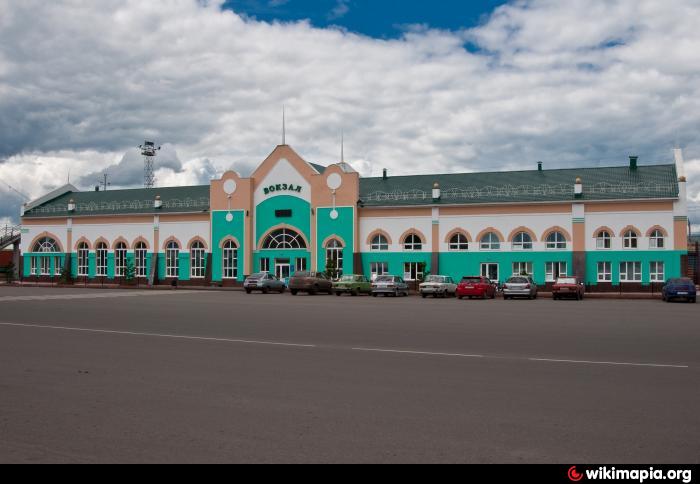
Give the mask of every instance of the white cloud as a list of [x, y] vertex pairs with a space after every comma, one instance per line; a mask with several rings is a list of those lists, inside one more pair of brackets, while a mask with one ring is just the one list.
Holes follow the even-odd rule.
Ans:
[[[268, 24], [220, 10], [221, 2], [173, 0], [166, 3], [119, 0], [49, 2], [0, 0], [0, 160], [0, 177], [34, 196], [64, 182], [68, 168], [83, 187], [106, 168], [137, 182], [140, 164], [132, 149], [146, 138], [172, 146], [171, 164], [157, 172], [160, 184], [205, 182], [212, 173], [233, 167], [246, 174], [280, 142], [280, 109], [287, 105], [288, 142], [310, 161], [324, 163], [338, 161], [340, 130], [345, 130], [346, 156], [365, 175], [378, 175], [384, 167], [398, 174], [534, 167], [539, 159], [548, 167], [624, 163], [628, 154], [640, 154], [642, 162], [672, 162], [671, 147], [682, 145], [689, 160], [700, 159], [697, 129], [700, 122], [700, 32], [696, 27], [700, 6], [695, 0], [543, 1], [521, 1], [499, 8], [478, 28], [455, 33], [414, 27], [398, 40], [377, 40], [337, 30], [312, 28], [307, 22]], [[689, 168], [690, 195], [700, 207], [700, 188]], [[3, 206], [16, 205], [0, 185]]]

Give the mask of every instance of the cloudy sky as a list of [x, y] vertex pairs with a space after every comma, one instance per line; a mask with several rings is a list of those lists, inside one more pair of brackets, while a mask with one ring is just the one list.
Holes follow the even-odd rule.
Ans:
[[499, 2], [364, 0], [172, 0], [162, 1], [0, 0], [0, 223], [17, 217], [22, 199], [8, 185], [34, 199], [69, 180], [84, 190], [95, 186], [105, 170], [115, 188], [142, 185], [142, 163], [136, 147], [148, 138], [164, 146], [157, 157], [157, 181], [159, 186], [201, 183], [231, 167], [245, 176], [281, 141], [281, 107], [287, 105], [287, 140], [306, 160], [323, 164], [338, 161], [341, 130], [345, 132], [345, 157], [364, 175], [378, 175], [384, 167], [397, 174], [534, 168], [540, 159], [549, 168], [625, 164], [629, 154], [640, 155], [640, 163], [670, 163], [675, 145], [685, 150], [692, 202], [691, 219], [700, 225], [700, 47], [700, 3], [696, 0], [531, 0]]

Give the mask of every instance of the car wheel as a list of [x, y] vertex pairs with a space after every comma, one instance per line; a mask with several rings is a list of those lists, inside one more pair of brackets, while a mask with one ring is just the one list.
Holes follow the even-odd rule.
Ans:
[[279, 292], [280, 294], [284, 294], [286, 290], [286, 288], [284, 287], [282, 287]]
[[696, 302], [696, 297], [692, 298], [691, 301], [690, 299], [691, 303], [695, 304]]
[[269, 290], [267, 288], [263, 288], [262, 291], [263, 294], [268, 294]]
[[398, 289], [396, 290], [395, 291], [393, 295], [394, 297], [398, 297], [399, 296], [399, 292]]
[[421, 293], [421, 297], [424, 299], [427, 298], [427, 294], [423, 293]]
[[379, 295], [376, 293], [371, 293], [372, 298], [373, 297], [377, 297]]
[[293, 290], [290, 291], [293, 296], [296, 296], [298, 293], [298, 291], [293, 289]]
[[463, 300], [463, 296], [458, 296], [459, 301], [460, 300]]
[[316, 295], [318, 291], [318, 287], [315, 286], [308, 290], [309, 295]]
[[252, 292], [252, 290], [251, 289], [247, 289], [246, 287], [245, 291], [247, 294], [251, 294]]
[[341, 292], [339, 291], [335, 291], [335, 295], [339, 297], [341, 296]]
[[360, 292], [360, 288], [357, 288], [353, 291], [351, 291], [351, 295], [352, 297], [356, 297], [358, 296]]

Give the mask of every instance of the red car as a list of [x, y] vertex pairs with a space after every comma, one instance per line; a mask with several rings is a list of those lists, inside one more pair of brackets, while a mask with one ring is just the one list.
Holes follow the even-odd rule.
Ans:
[[553, 299], [572, 298], [577, 300], [581, 300], [584, 298], [585, 286], [578, 278], [572, 277], [565, 277], [563, 278], [558, 278], [552, 288]]
[[476, 297], [484, 299], [489, 298], [494, 299], [496, 294], [496, 285], [487, 278], [480, 276], [466, 276], [462, 278], [456, 290], [456, 294], [459, 299], [466, 297], [472, 298]]

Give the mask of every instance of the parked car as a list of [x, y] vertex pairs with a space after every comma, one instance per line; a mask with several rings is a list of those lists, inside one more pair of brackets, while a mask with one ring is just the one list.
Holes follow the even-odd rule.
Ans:
[[459, 299], [463, 299], [465, 297], [471, 298], [478, 297], [484, 299], [490, 298], [494, 300], [497, 289], [496, 284], [491, 281], [487, 278], [482, 276], [464, 276], [457, 287], [456, 293]]
[[323, 292], [329, 294], [333, 294], [333, 286], [331, 280], [327, 277], [325, 273], [319, 272], [300, 271], [295, 273], [289, 280], [289, 288], [292, 295], [297, 295], [298, 292], [305, 292], [311, 295], [314, 295]]
[[275, 292], [284, 293], [286, 289], [285, 283], [274, 276], [266, 272], [262, 272], [248, 276], [244, 282], [244, 290], [249, 294], [253, 291], [260, 291], [264, 294], [271, 292]]
[[558, 278], [552, 288], [553, 299], [572, 298], [577, 300], [581, 300], [584, 298], [585, 288], [584, 284], [576, 277], [566, 277], [564, 278]]
[[662, 297], [664, 301], [669, 302], [673, 299], [684, 299], [692, 303], [696, 303], [696, 287], [693, 281], [688, 278], [676, 278], [668, 280], [662, 289]]
[[507, 280], [503, 286], [503, 295], [504, 299], [511, 299], [515, 297], [525, 297], [529, 299], [537, 299], [538, 288], [532, 277], [528, 276], [513, 276]]
[[457, 286], [452, 277], [437, 275], [428, 275], [424, 282], [419, 285], [419, 291], [422, 297], [425, 298], [429, 295], [435, 297], [439, 296], [443, 298], [448, 297], [455, 297]]
[[339, 296], [346, 293], [355, 296], [362, 294], [371, 294], [371, 283], [364, 275], [343, 275], [337, 282], [333, 282], [333, 290], [337, 296]]
[[392, 295], [396, 297], [400, 295], [404, 296], [408, 296], [409, 292], [408, 284], [400, 276], [384, 275], [380, 275], [371, 283], [371, 295], [376, 298], [379, 294], [388, 295]]

